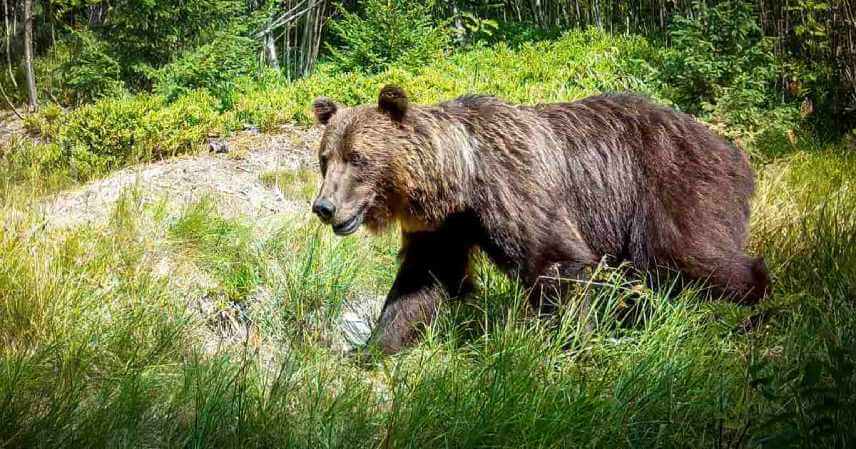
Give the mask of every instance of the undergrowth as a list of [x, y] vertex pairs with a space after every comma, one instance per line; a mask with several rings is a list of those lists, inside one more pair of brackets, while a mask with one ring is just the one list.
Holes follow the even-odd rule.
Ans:
[[[108, 222], [55, 229], [38, 207], [37, 198], [125, 165], [197, 151], [207, 137], [226, 135], [248, 123], [270, 131], [285, 123], [310, 124], [309, 104], [316, 95], [327, 95], [347, 104], [373, 102], [382, 84], [400, 83], [418, 103], [431, 103], [469, 92], [488, 92], [516, 102], [571, 100], [603, 91], [635, 90], [666, 104], [686, 108], [681, 81], [664, 76], [674, 55], [639, 37], [574, 30], [556, 40], [474, 47], [436, 60], [420, 69], [387, 68], [373, 74], [343, 73], [326, 64], [308, 78], [289, 83], [276, 77], [238, 80], [206, 72], [222, 89], [185, 91], [183, 79], [195, 79], [196, 55], [164, 72], [164, 94], [105, 98], [69, 112], [51, 106], [27, 121], [38, 140], [14, 138], [0, 154], [0, 447], [491, 447], [695, 448], [794, 447], [847, 448], [856, 444], [856, 344], [856, 194], [853, 177], [856, 160], [847, 148], [814, 143], [791, 100], [772, 101], [753, 80], [730, 81], [721, 64], [712, 94], [730, 102], [697, 110], [715, 129], [731, 131], [751, 153], [760, 178], [753, 206], [750, 252], [764, 255], [774, 280], [772, 295], [756, 309], [706, 299], [703, 290], [652, 290], [618, 271], [599, 269], [593, 283], [580, 287], [557, 321], [540, 321], [527, 309], [520, 286], [479, 257], [474, 269], [479, 287], [471, 297], [448, 302], [420, 345], [367, 365], [343, 354], [342, 316], [349, 306], [386, 293], [396, 271], [397, 235], [338, 239], [309, 216], [285, 215], [261, 222], [220, 214], [215, 198], [205, 198], [181, 211], [166, 210], [163, 202], [146, 202], [132, 188], [120, 197]], [[289, 197], [309, 201], [318, 179], [308, 171], [273, 171], [261, 174], [261, 181]], [[583, 318], [574, 311], [583, 294], [598, 304]], [[706, 69], [696, 65], [687, 77]]]
[[[374, 74], [341, 71], [335, 63], [323, 64], [311, 76], [291, 82], [272, 73], [255, 77], [214, 77], [214, 95], [191, 84], [164, 92], [166, 96], [145, 94], [112, 97], [66, 112], [52, 106], [27, 119], [28, 129], [39, 137], [41, 144], [12, 146], [4, 153], [23, 155], [2, 158], [2, 163], [26, 175], [22, 166], [39, 168], [41, 172], [62, 170], [75, 180], [87, 180], [128, 164], [197, 151], [209, 136], [225, 136], [249, 124], [270, 132], [287, 123], [312, 124], [310, 105], [314, 98], [324, 95], [347, 105], [374, 103], [381, 86], [390, 83], [402, 85], [415, 103], [435, 103], [469, 93], [488, 93], [516, 103], [570, 101], [606, 91], [631, 91], [650, 96], [656, 101], [675, 107], [689, 107], [684, 85], [695, 85], [696, 80], [674, 75], [688, 71], [686, 65], [676, 66], [674, 60], [698, 60], [688, 56], [694, 47], [664, 49], [639, 36], [615, 36], [593, 29], [585, 31], [571, 31], [554, 41], [532, 42], [513, 47], [501, 42], [489, 47], [478, 46], [437, 59], [417, 70], [394, 65]], [[743, 78], [710, 79], [715, 86], [702, 116], [719, 131], [735, 139], [756, 157], [780, 156], [794, 150], [795, 139], [810, 138], [811, 132], [800, 125], [798, 103], [776, 100], [767, 81], [750, 83]], [[769, 58], [756, 69], [774, 74], [781, 62]], [[693, 69], [705, 74], [707, 60], [699, 60]], [[174, 77], [190, 76], [179, 70], [163, 74]]]
[[[598, 304], [585, 319], [594, 324], [589, 332], [574, 312], [573, 297], [559, 323], [543, 322], [528, 311], [520, 286], [479, 257], [475, 270], [479, 288], [471, 298], [448, 303], [421, 345], [368, 366], [342, 354], [338, 320], [349, 301], [385, 293], [396, 267], [397, 236], [338, 239], [308, 216], [284, 216], [267, 227], [220, 215], [212, 198], [170, 213], [128, 191], [119, 201], [109, 222], [66, 230], [45, 228], [37, 215], [4, 210], [0, 242], [0, 442], [7, 447], [523, 447], [850, 447], [856, 418], [854, 320], [856, 204], [851, 177], [856, 160], [834, 148], [824, 152], [800, 152], [763, 168], [754, 209], [752, 251], [765, 255], [775, 280], [773, 295], [756, 310], [707, 299], [695, 289], [678, 294], [649, 289], [615, 271], [601, 270], [583, 292]], [[192, 304], [210, 298], [221, 311], [241, 310], [239, 320], [251, 329], [245, 339], [216, 346], [223, 313], [200, 314]]]

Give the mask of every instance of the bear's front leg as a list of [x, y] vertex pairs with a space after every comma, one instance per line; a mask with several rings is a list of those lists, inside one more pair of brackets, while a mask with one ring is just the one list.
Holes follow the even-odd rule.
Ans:
[[472, 288], [472, 283], [468, 276], [469, 259], [472, 245], [450, 232], [427, 232], [404, 233], [402, 237], [402, 262], [397, 276], [385, 302], [379, 322], [374, 331], [370, 343], [378, 346], [385, 354], [394, 354], [417, 340], [423, 330], [433, 322], [439, 305], [446, 298], [458, 296], [468, 293]]

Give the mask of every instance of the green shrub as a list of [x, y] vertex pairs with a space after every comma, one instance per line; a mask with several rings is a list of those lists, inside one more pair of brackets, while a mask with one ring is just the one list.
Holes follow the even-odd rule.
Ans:
[[499, 29], [499, 22], [489, 18], [482, 17], [470, 11], [458, 11], [452, 18], [456, 25], [452, 30], [456, 42], [471, 45], [477, 45], [494, 42], [494, 37]]
[[64, 112], [62, 108], [53, 103], [49, 103], [42, 106], [37, 114], [30, 114], [24, 117], [24, 126], [29, 132], [36, 135], [47, 136], [54, 135], [58, 132], [59, 120], [62, 116]]
[[751, 3], [737, 0], [728, 0], [711, 7], [704, 2], [694, 3], [696, 14], [691, 17], [677, 17], [670, 30], [671, 47], [664, 51], [663, 73], [665, 94], [683, 109], [713, 122], [720, 132], [731, 138], [741, 137], [742, 143], [751, 147], [757, 141], [783, 135], [785, 131], [794, 127], [798, 119], [798, 105], [783, 103], [775, 85], [784, 69], [784, 63], [775, 53], [774, 40], [764, 36]]
[[267, 130], [288, 122], [312, 123], [309, 105], [316, 96], [326, 95], [348, 106], [374, 102], [381, 86], [394, 82], [405, 88], [415, 103], [433, 103], [469, 93], [493, 94], [514, 102], [529, 103], [545, 101], [567, 101], [602, 92], [632, 90], [660, 98], [657, 65], [660, 57], [657, 49], [642, 37], [617, 37], [601, 31], [591, 30], [568, 32], [556, 41], [525, 43], [515, 50], [503, 44], [456, 53], [436, 60], [420, 69], [409, 70], [396, 65], [374, 75], [339, 71], [335, 64], [322, 64], [312, 76], [278, 87], [263, 86], [248, 90], [236, 100], [234, 110], [238, 118]]
[[704, 2], [695, 1], [694, 8], [698, 11], [694, 16], [677, 17], [670, 29], [671, 46], [666, 52], [664, 75], [668, 80], [673, 99], [680, 105], [691, 112], [698, 113], [710, 108], [728, 89], [736, 87], [748, 88], [755, 92], [766, 93], [775, 80], [778, 61], [773, 52], [773, 42], [765, 37], [748, 2], [729, 0], [710, 7]]
[[222, 103], [227, 103], [238, 79], [251, 76], [258, 71], [258, 45], [256, 40], [233, 32], [226, 32], [220, 34], [209, 43], [187, 52], [173, 62], [156, 71], [154, 91], [171, 101], [193, 90], [202, 88], [210, 90]]
[[161, 98], [147, 95], [130, 97], [108, 98], [72, 111], [63, 117], [56, 136], [48, 136], [61, 146], [73, 170], [82, 178], [86, 178], [89, 174], [101, 172], [118, 167], [124, 162], [132, 159], [131, 154], [137, 150], [142, 140], [143, 123], [146, 116], [164, 105]]
[[142, 1], [132, 1], [120, 2], [111, 9], [110, 20], [99, 26], [94, 27], [94, 31], [113, 43], [114, 57], [121, 63], [122, 77], [129, 85], [136, 89], [146, 89], [150, 87], [155, 70], [171, 62], [176, 56], [207, 41], [220, 30], [228, 28], [230, 22], [245, 9], [243, 2], [235, 0], [202, 0], [192, 1], [174, 0]]
[[131, 163], [151, 160], [194, 151], [208, 135], [222, 135], [235, 126], [231, 113], [220, 114], [218, 100], [205, 90], [189, 92], [170, 104], [161, 96], [151, 95], [126, 96], [115, 98], [106, 98], [66, 113], [55, 107], [48, 107], [27, 121], [29, 129], [40, 133], [43, 138], [59, 149], [59, 153], [47, 163], [67, 167], [73, 177], [84, 180]]
[[438, 23], [432, 16], [431, 12], [435, 4], [434, 0], [424, 2], [417, 0], [366, 0], [359, 15], [339, 6], [340, 19], [331, 21], [329, 26], [338, 43], [336, 47], [328, 45], [330, 57], [342, 71], [378, 72], [392, 64], [402, 67], [417, 67], [435, 58], [442, 53], [449, 43], [450, 34], [445, 22]]
[[37, 72], [38, 86], [43, 93], [43, 97], [54, 99], [65, 105], [78, 105], [91, 102], [103, 97], [122, 95], [125, 89], [121, 77], [120, 65], [111, 55], [109, 44], [90, 31], [72, 31], [51, 48], [47, 55], [36, 60], [35, 68]]
[[189, 92], [167, 106], [149, 113], [144, 119], [142, 127], [145, 131], [144, 137], [138, 150], [133, 153], [134, 158], [144, 160], [167, 157], [195, 151], [208, 135], [224, 135], [228, 130], [237, 126], [231, 113], [222, 114], [218, 111], [219, 101], [205, 90]]

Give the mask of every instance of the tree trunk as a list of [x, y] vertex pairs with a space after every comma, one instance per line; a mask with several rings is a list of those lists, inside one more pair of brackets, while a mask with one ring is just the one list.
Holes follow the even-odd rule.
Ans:
[[8, 0], [3, 0], [4, 14], [5, 46], [6, 62], [10, 80], [15, 89], [18, 87], [15, 78], [12, 67], [11, 52], [11, 36], [12, 32], [9, 21], [9, 13]]
[[452, 1], [452, 13], [454, 20], [454, 25], [455, 35], [454, 40], [457, 45], [463, 45], [466, 32], [463, 25], [461, 17], [461, 13], [458, 6], [458, 0]]
[[33, 69], [33, 25], [34, 21], [32, 7], [32, 0], [24, 0], [24, 60], [26, 76], [26, 80], [28, 93], [28, 107], [30, 112], [34, 112], [38, 109], [38, 105], [35, 81], [35, 77]]
[[266, 59], [268, 65], [278, 70], [279, 68], [279, 62], [276, 47], [274, 36], [274, 31], [270, 30], [265, 34], [264, 43]]

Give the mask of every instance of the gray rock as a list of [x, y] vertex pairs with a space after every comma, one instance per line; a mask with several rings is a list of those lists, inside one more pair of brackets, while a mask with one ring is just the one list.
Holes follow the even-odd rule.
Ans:
[[230, 149], [228, 142], [225, 139], [213, 138], [208, 140], [209, 151], [215, 153], [220, 154], [224, 154], [229, 153]]
[[338, 322], [338, 327], [341, 333], [342, 343], [342, 350], [346, 352], [366, 344], [370, 338], [372, 330], [380, 313], [384, 300], [384, 296], [366, 296], [347, 301], [342, 307], [342, 312]]

